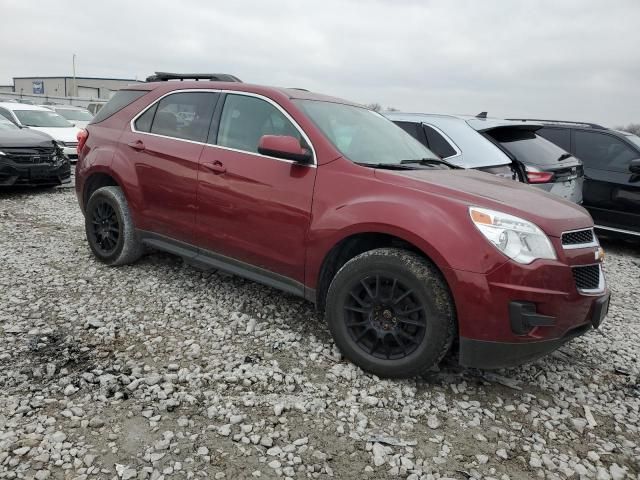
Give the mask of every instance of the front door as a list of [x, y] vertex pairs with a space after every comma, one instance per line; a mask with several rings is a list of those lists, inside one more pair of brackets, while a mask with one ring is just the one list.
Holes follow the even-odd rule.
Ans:
[[139, 227], [157, 234], [188, 243], [193, 243], [193, 229], [195, 224], [198, 163], [208, 132], [216, 102], [219, 94], [212, 92], [178, 92], [166, 96], [151, 106], [134, 121], [133, 131], [126, 130], [121, 140], [127, 159], [134, 163], [142, 197], [141, 223]]
[[213, 133], [201, 156], [198, 177], [198, 212], [196, 222], [197, 243], [205, 250], [243, 262], [249, 268], [259, 268], [302, 283], [304, 279], [305, 241], [310, 222], [313, 190], [316, 172], [315, 165], [306, 165], [258, 154], [258, 142], [263, 135], [291, 135], [304, 142], [301, 131], [281, 108], [265, 98], [237, 93], [225, 95], [218, 131]]

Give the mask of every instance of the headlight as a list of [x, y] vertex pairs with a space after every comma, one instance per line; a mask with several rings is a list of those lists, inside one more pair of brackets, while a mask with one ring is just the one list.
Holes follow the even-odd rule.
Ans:
[[470, 207], [469, 212], [472, 220], [481, 233], [498, 249], [504, 254], [515, 261], [522, 264], [528, 264], [537, 259], [557, 259], [554, 248], [546, 234], [534, 224], [518, 217], [496, 211], [474, 207]]
[[2, 151], [0, 149], [0, 156], [5, 156], [6, 154]]

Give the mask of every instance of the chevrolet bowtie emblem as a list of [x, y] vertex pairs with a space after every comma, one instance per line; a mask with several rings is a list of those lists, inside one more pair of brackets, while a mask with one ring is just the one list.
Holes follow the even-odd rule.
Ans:
[[605, 257], [605, 253], [603, 248], [602, 247], [598, 247], [594, 253], [595, 253], [595, 260], [600, 262], [604, 262]]

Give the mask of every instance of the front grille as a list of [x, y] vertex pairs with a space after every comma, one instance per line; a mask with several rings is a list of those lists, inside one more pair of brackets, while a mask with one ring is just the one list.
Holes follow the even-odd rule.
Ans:
[[573, 276], [578, 290], [595, 290], [599, 288], [600, 284], [600, 277], [601, 273], [600, 269], [600, 265], [596, 264], [596, 265], [581, 266], [572, 268]]
[[2, 150], [6, 155], [6, 157], [16, 163], [23, 164], [29, 164], [52, 163], [55, 156], [55, 150], [52, 148], [11, 148], [3, 147]]
[[587, 229], [583, 230], [568, 232], [562, 234], [562, 245], [572, 245], [589, 244], [594, 242], [594, 233], [592, 229]]

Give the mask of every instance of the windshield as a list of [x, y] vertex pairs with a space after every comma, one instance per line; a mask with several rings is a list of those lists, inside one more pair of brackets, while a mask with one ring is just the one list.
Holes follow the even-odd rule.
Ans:
[[0, 130], [7, 130], [18, 129], [20, 128], [13, 123], [5, 118], [1, 116], [0, 117]]
[[508, 127], [500, 127], [488, 131], [487, 134], [495, 140], [518, 160], [525, 163], [529, 163], [539, 165], [558, 165], [558, 163], [572, 157], [571, 155], [561, 148], [537, 134], [535, 131], [518, 128]]
[[395, 124], [381, 115], [365, 108], [329, 102], [310, 100], [293, 100], [303, 110], [336, 148], [347, 158], [355, 163], [370, 164], [399, 164], [403, 160], [407, 160], [427, 158], [440, 158]]
[[33, 110], [13, 110], [20, 123], [27, 126], [36, 127], [70, 127], [74, 126], [64, 118], [53, 111]]
[[62, 116], [66, 119], [69, 120], [86, 121], [90, 121], [93, 117], [89, 112], [84, 110], [68, 109], [55, 109], [55, 112]]

